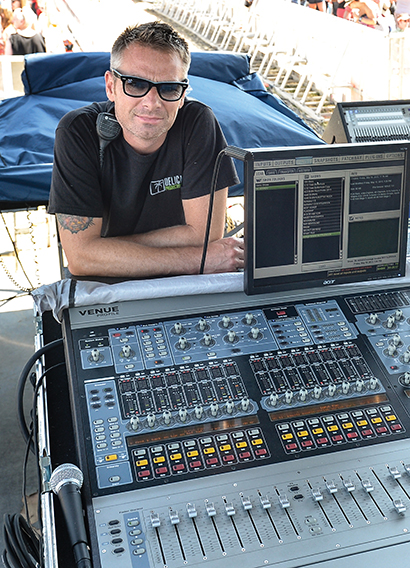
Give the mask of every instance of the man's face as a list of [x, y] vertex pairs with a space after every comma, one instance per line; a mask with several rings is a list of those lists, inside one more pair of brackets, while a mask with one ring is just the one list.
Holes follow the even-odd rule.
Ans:
[[[184, 95], [178, 102], [164, 102], [159, 96], [155, 86], [144, 96], [140, 98], [134, 98], [124, 94], [121, 80], [113, 75], [112, 72], [107, 72], [105, 77], [106, 81], [106, 89], [108, 98], [115, 103], [115, 116], [122, 127], [125, 140], [138, 152], [142, 154], [148, 154], [157, 150], [164, 142], [168, 131], [175, 121], [178, 111], [184, 103]], [[127, 48], [123, 54], [122, 61], [117, 70], [122, 74], [134, 76], [156, 82], [167, 81], [183, 81], [186, 77], [186, 70], [179, 56], [173, 53], [166, 53], [144, 46], [133, 45]]]

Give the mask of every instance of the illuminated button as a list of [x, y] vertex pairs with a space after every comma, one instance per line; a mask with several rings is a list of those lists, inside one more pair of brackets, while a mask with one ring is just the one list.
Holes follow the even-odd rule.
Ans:
[[353, 428], [353, 424], [351, 422], [347, 422], [347, 423], [342, 424], [342, 426], [344, 429], [348, 429]]
[[388, 415], [387, 417], [386, 415], [386, 420], [388, 421], [392, 421], [397, 420], [397, 417], [394, 415]]
[[382, 419], [379, 417], [374, 417], [376, 418], [372, 418], [371, 421], [374, 424], [378, 424], [382, 422]]
[[239, 449], [243, 448], [247, 446], [247, 442], [243, 441], [245, 442], [240, 442], [236, 443], [236, 447]]
[[318, 434], [322, 434], [323, 433], [323, 429], [321, 428], [316, 428], [312, 430], [313, 434], [318, 435]]
[[205, 454], [210, 454], [215, 453], [215, 448], [211, 447], [207, 448], [205, 448], [204, 451]]
[[363, 431], [362, 430], [362, 435], [367, 437], [368, 436], [372, 436], [373, 434], [372, 430], [371, 429], [367, 429]]
[[165, 461], [165, 457], [163, 456], [156, 456], [158, 457], [154, 457], [153, 461], [155, 464], [162, 463]]
[[358, 426], [365, 426], [369, 423], [366, 420], [362, 420], [357, 422]]
[[287, 433], [289, 434], [283, 434], [282, 437], [283, 440], [288, 440], [293, 438], [293, 434], [291, 433]]
[[197, 457], [199, 453], [197, 450], [195, 450], [187, 452], [187, 456], [190, 458], [195, 457]]
[[109, 462], [114, 461], [116, 461], [118, 459], [118, 455], [116, 454], [113, 454], [105, 456], [105, 461]]
[[305, 429], [304, 431], [300, 431], [297, 433], [298, 437], [304, 437], [308, 436], [308, 433]]
[[252, 440], [252, 445], [259, 445], [263, 444], [262, 438], [261, 440], [260, 438], [258, 439]]
[[231, 446], [229, 444], [225, 444], [227, 445], [220, 446], [220, 450], [224, 452], [224, 451], [228, 451], [231, 450]]
[[327, 428], [329, 432], [333, 432], [338, 430], [338, 426], [337, 425], [334, 425], [330, 426]]
[[142, 460], [140, 460], [136, 462], [137, 467], [142, 467], [148, 465], [148, 460], [146, 459]]
[[175, 453], [170, 456], [170, 458], [172, 461], [179, 460], [183, 457], [182, 456], [180, 453]]
[[358, 437], [358, 436], [357, 432], [349, 432], [351, 433], [347, 433], [347, 438], [350, 439], [354, 439]]

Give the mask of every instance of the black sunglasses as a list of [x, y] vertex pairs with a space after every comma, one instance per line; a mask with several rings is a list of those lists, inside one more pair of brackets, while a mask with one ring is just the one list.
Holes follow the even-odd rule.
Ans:
[[163, 100], [169, 102], [175, 102], [181, 99], [188, 86], [188, 81], [187, 79], [182, 82], [153, 82], [148, 80], [133, 76], [124, 75], [115, 69], [112, 69], [112, 73], [122, 81], [123, 91], [127, 96], [138, 98], [144, 97], [150, 91], [152, 87], [156, 87], [159, 97]]

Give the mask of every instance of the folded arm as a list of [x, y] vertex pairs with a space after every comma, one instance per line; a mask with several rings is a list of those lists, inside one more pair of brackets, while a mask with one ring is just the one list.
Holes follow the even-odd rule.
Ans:
[[[182, 274], [195, 274], [199, 272], [208, 211], [209, 195], [183, 201], [186, 224], [161, 229], [142, 234], [101, 238], [102, 219], [61, 214], [57, 214], [60, 238], [68, 261], [68, 265], [71, 273], [78, 276], [89, 276], [141, 278]], [[223, 239], [227, 189], [216, 192], [215, 196], [214, 211], [210, 234], [210, 241], [205, 268], [206, 273], [235, 271], [243, 267], [243, 245], [241, 239], [233, 238]]]

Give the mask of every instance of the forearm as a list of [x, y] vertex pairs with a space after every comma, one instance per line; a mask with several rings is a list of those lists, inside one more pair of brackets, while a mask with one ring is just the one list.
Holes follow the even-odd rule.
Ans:
[[180, 274], [198, 274], [202, 250], [198, 247], [154, 247], [116, 238], [99, 238], [88, 242], [86, 247], [82, 247], [70, 254], [66, 253], [68, 261], [68, 267], [71, 273], [76, 276], [91, 276], [137, 278], [168, 276]]
[[190, 225], [178, 225], [176, 226], [168, 227], [145, 233], [116, 237], [115, 238], [123, 242], [127, 241], [133, 243], [151, 247], [156, 247], [161, 248], [166, 247], [203, 246], [203, 235], [198, 234]]

